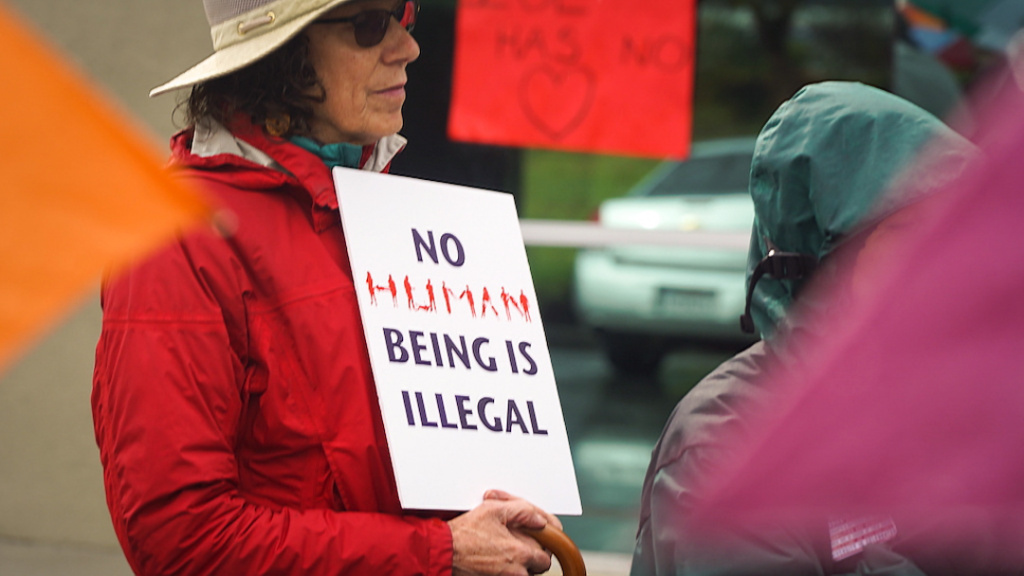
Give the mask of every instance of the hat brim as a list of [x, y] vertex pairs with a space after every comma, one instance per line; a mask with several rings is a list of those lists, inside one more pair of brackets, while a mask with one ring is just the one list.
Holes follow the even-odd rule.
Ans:
[[261, 59], [289, 41], [313, 21], [328, 11], [352, 0], [336, 0], [299, 17], [275, 27], [262, 34], [218, 50], [210, 56], [169, 81], [152, 89], [149, 94], [150, 97], [187, 87], [235, 72]]

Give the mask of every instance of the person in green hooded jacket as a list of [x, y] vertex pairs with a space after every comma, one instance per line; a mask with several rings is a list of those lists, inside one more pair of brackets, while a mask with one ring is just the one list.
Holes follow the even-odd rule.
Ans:
[[838, 276], [828, 257], [842, 245], [861, 243], [899, 211], [958, 175], [976, 154], [975, 147], [927, 111], [887, 92], [854, 82], [825, 82], [806, 86], [779, 107], [759, 133], [751, 168], [749, 189], [756, 209], [748, 261], [748, 310], [742, 324], [761, 333], [762, 340], [730, 359], [699, 382], [675, 407], [654, 450], [643, 488], [639, 526], [630, 576], [695, 576], [876, 574], [908, 576], [956, 571], [956, 562], [922, 562], [902, 548], [898, 527], [880, 526], [887, 540], [857, 548], [856, 553], [837, 553], [826, 518], [818, 529], [784, 525], [726, 526], [711, 540], [688, 529], [689, 512], [705, 493], [707, 477], [728, 451], [722, 440], [726, 434], [741, 433], [749, 410], [771, 410], [772, 390], [762, 386], [759, 377], [774, 364], [799, 362], [799, 352], [783, 345], [796, 331], [810, 329], [800, 321], [808, 310], [842, 321], [840, 301], [826, 290], [816, 290], [794, 301], [812, 276], [817, 280]]

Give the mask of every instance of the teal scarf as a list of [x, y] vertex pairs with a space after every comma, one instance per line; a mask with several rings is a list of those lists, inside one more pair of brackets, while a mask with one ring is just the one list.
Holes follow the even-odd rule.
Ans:
[[358, 169], [363, 150], [361, 146], [347, 143], [337, 143], [321, 145], [311, 139], [304, 137], [297, 136], [290, 138], [291, 142], [317, 156], [330, 168], [340, 166]]

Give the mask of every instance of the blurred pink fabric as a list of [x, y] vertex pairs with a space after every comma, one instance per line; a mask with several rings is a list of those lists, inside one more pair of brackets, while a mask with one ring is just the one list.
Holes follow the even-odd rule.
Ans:
[[731, 460], [711, 482], [712, 494], [696, 509], [695, 524], [710, 529], [724, 522], [787, 522], [820, 525], [825, 518], [877, 515], [894, 518], [897, 529], [906, 534], [926, 534], [924, 546], [980, 546], [1012, 563], [1024, 552], [1024, 194], [1024, 97], [1014, 88], [993, 99], [981, 119], [983, 157], [950, 186], [912, 209], [915, 223], [898, 244], [887, 246], [884, 258], [858, 266], [862, 294], [827, 324], [813, 331], [819, 337], [793, 342], [801, 357], [800, 369], [776, 373], [765, 383], [779, 393], [768, 414], [756, 414]]

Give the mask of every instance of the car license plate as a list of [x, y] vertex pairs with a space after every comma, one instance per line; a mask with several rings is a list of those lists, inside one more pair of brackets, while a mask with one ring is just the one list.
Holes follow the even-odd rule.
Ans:
[[712, 314], [716, 301], [716, 293], [712, 291], [669, 288], [660, 288], [658, 296], [658, 307], [660, 311], [676, 315], [699, 316], [708, 316]]

